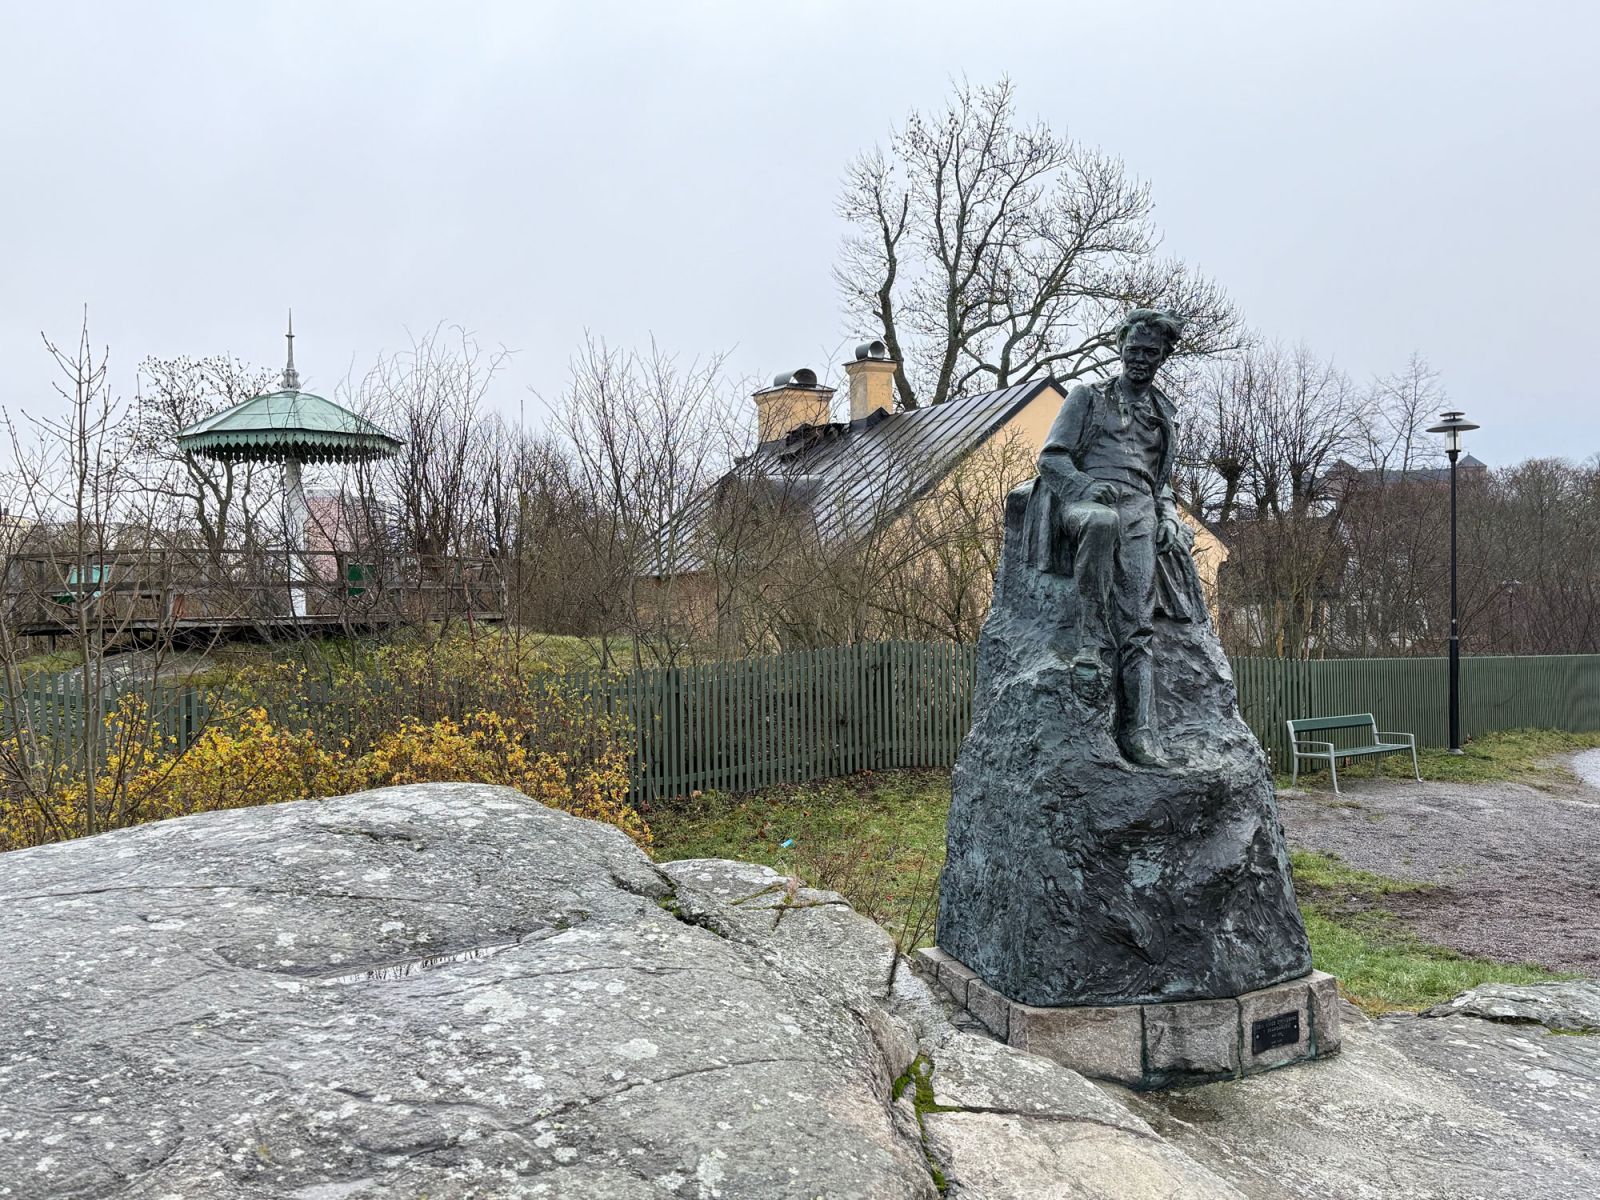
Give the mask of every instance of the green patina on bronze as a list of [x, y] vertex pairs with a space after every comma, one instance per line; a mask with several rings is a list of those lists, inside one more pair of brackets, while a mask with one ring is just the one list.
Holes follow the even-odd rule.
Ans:
[[1171, 407], [1152, 380], [1179, 333], [1178, 321], [1151, 310], [1134, 310], [1118, 329], [1121, 375], [1071, 389], [1039, 457], [1040, 477], [1009, 493], [995, 597], [978, 644], [972, 727], [954, 766], [936, 944], [1009, 1000], [1040, 1007], [1144, 1005], [1231, 998], [1307, 976], [1312, 964], [1266, 758], [1239, 711], [1233, 679], [1203, 602], [1188, 543], [1171, 500], [1169, 482], [1177, 436]]

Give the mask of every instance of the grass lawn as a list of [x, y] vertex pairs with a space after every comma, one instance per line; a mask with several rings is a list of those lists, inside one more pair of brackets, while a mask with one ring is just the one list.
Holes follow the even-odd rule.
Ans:
[[[543, 633], [499, 625], [480, 625], [472, 631], [459, 622], [453, 627], [452, 640], [459, 646], [475, 640], [485, 644], [502, 644], [515, 650], [517, 658], [525, 668], [564, 671], [599, 667], [608, 648], [612, 662], [626, 667], [632, 664], [633, 644], [630, 639], [612, 638], [604, 648], [601, 639]], [[439, 635], [436, 627], [421, 633], [413, 629], [366, 637], [333, 636], [280, 646], [245, 643], [224, 644], [211, 651], [218, 677], [207, 682], [222, 682], [241, 669], [279, 661], [301, 661], [317, 665], [364, 666], [371, 664], [374, 652], [388, 642], [410, 640], [426, 641]]]
[[[734, 797], [710, 792], [690, 801], [653, 806], [645, 812], [655, 834], [657, 859], [719, 857], [761, 862], [811, 885], [841, 892], [861, 912], [884, 925], [905, 950], [931, 943], [950, 789], [946, 771], [871, 773]], [[1383, 907], [1383, 897], [1424, 887], [1354, 869], [1332, 856], [1301, 851], [1292, 855], [1295, 877], [1316, 966], [1339, 977], [1346, 996], [1370, 1013], [1426, 1008], [1481, 982], [1527, 983], [1559, 978], [1535, 967], [1468, 958], [1413, 937]], [[1537, 768], [1538, 759], [1578, 746], [1559, 741], [1569, 734], [1498, 735], [1478, 743], [1477, 771], [1486, 760], [1501, 772], [1494, 779]]]
[[17, 671], [22, 677], [27, 678], [38, 675], [52, 675], [72, 669], [82, 664], [83, 658], [79, 651], [68, 649], [62, 649], [51, 652], [43, 652], [23, 658], [17, 664]]
[[[419, 635], [417, 630], [402, 630], [381, 635], [317, 637], [277, 644], [258, 642], [225, 642], [198, 652], [168, 653], [162, 656], [162, 681], [173, 685], [226, 689], [243, 674], [281, 663], [309, 668], [314, 677], [338, 670], [374, 670], [377, 650], [389, 643], [411, 639], [421, 641], [437, 636], [436, 628]], [[631, 669], [634, 649], [632, 639], [582, 637], [535, 632], [498, 625], [479, 625], [473, 632], [457, 622], [445, 652], [472, 642], [514, 648], [516, 660], [529, 672], [599, 669], [608, 651], [613, 669]], [[69, 649], [30, 657], [18, 665], [24, 676], [58, 674], [82, 665], [82, 655]], [[125, 660], [115, 654], [106, 660], [111, 666]]]
[[858, 911], [883, 924], [906, 951], [932, 942], [938, 872], [943, 863], [945, 824], [951, 798], [948, 772], [902, 771], [862, 774], [810, 784], [785, 786], [738, 797], [708, 792], [693, 800], [643, 810], [655, 834], [657, 859], [719, 857], [764, 863], [813, 886], [841, 892]]
[[1486, 981], [1522, 984], [1568, 978], [1531, 965], [1504, 963], [1467, 957], [1415, 937], [1383, 906], [1383, 897], [1406, 893], [1426, 894], [1430, 885], [1397, 880], [1349, 866], [1336, 856], [1313, 851], [1295, 850], [1291, 857], [1297, 892], [1317, 968], [1337, 976], [1346, 995], [1370, 1014], [1423, 1009]]

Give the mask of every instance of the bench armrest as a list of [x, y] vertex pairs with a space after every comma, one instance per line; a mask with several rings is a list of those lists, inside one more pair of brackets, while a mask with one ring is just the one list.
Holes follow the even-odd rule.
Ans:
[[[1333, 743], [1300, 738], [1296, 737], [1294, 744], [1295, 753], [1300, 754], [1302, 747], [1321, 747], [1327, 754], [1331, 755], [1335, 748]], [[1321, 751], [1313, 752], [1320, 757]]]
[[1402, 739], [1411, 746], [1415, 746], [1415, 734], [1401, 731], [1378, 731], [1377, 737], [1382, 740], [1395, 739]]

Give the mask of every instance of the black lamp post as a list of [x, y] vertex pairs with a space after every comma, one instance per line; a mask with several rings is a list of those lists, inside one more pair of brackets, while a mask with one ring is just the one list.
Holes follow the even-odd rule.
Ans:
[[1507, 644], [1508, 652], [1512, 654], [1517, 653], [1515, 634], [1515, 614], [1514, 603], [1517, 590], [1522, 586], [1522, 581], [1515, 579], [1501, 580], [1501, 586], [1504, 590], [1506, 595], [1507, 619], [1508, 624], [1507, 635]]
[[1430, 427], [1427, 432], [1444, 434], [1447, 454], [1450, 464], [1450, 622], [1449, 645], [1449, 749], [1452, 754], [1461, 754], [1459, 674], [1460, 670], [1457, 575], [1457, 464], [1461, 449], [1462, 434], [1480, 427], [1465, 420], [1462, 412], [1450, 410], [1441, 413], [1441, 423]]

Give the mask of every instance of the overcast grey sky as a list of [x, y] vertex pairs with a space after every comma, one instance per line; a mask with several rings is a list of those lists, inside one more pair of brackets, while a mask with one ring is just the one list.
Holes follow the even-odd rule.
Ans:
[[443, 319], [517, 352], [494, 395], [512, 413], [532, 389], [554, 397], [586, 328], [622, 344], [655, 337], [684, 356], [731, 348], [733, 369], [760, 376], [818, 360], [850, 339], [829, 272], [843, 230], [832, 209], [845, 163], [914, 108], [940, 104], [953, 76], [1016, 81], [1020, 110], [1114, 153], [1152, 184], [1167, 249], [1220, 280], [1265, 335], [1310, 344], [1359, 376], [1396, 369], [1415, 348], [1439, 368], [1452, 399], [1486, 427], [1469, 446], [1489, 462], [1600, 451], [1593, 354], [1600, 257], [1600, 2], [1093, 3], [677, 3], [169, 3], [0, 0], [0, 401], [14, 412], [48, 405], [51, 372], [38, 332], [71, 340], [83, 302], [124, 392], [144, 355], [229, 353], [268, 365], [279, 361], [284, 307], [295, 307], [298, 361], [308, 385], [326, 390]]

